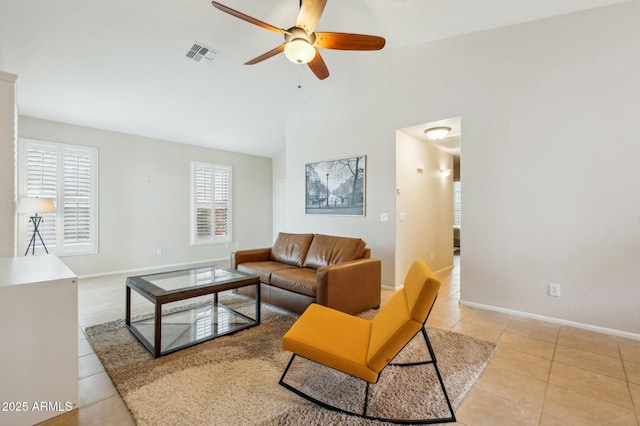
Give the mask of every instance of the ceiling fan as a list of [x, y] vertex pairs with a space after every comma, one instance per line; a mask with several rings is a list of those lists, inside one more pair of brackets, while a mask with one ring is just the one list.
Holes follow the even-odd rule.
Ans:
[[385, 39], [381, 37], [368, 35], [333, 32], [313, 32], [324, 10], [327, 0], [301, 0], [300, 9], [295, 26], [285, 30], [271, 25], [214, 1], [211, 2], [214, 7], [233, 16], [268, 30], [284, 35], [285, 42], [277, 47], [245, 63], [245, 65], [253, 65], [283, 52], [292, 62], [300, 64], [307, 64], [318, 79], [322, 80], [330, 76], [326, 65], [317, 48], [341, 50], [381, 50], [385, 44]]

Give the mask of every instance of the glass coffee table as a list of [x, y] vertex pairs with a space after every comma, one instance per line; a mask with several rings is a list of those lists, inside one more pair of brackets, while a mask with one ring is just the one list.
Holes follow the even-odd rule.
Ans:
[[[199, 343], [255, 326], [260, 324], [260, 284], [259, 277], [238, 271], [214, 265], [190, 269], [132, 277], [126, 279], [126, 326], [156, 358]], [[218, 294], [223, 291], [232, 290], [251, 285], [255, 285], [255, 313], [253, 318], [219, 302]], [[132, 289], [154, 304], [155, 316], [131, 321], [131, 293]], [[213, 295], [213, 299], [185, 306], [177, 307], [174, 311], [162, 314], [163, 305], [173, 302], [182, 301], [208, 295]]]

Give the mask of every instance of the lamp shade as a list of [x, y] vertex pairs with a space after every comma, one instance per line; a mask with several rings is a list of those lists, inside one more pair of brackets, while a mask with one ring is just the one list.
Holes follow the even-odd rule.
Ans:
[[55, 206], [52, 199], [48, 198], [30, 197], [24, 197], [19, 200], [17, 207], [17, 213], [50, 213], [56, 211]]
[[301, 64], [305, 64], [311, 61], [315, 57], [316, 53], [316, 49], [304, 39], [297, 38], [293, 40], [286, 44], [284, 51], [285, 51], [285, 56], [291, 61], [295, 63]]

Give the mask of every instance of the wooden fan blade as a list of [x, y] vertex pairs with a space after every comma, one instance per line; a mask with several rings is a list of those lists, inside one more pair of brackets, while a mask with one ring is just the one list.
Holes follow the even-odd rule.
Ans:
[[320, 54], [320, 53], [316, 48], [316, 54], [313, 60], [307, 64], [312, 71], [316, 76], [317, 78], [321, 80], [325, 79], [329, 76], [329, 72], [323, 59]]
[[327, 32], [316, 32], [316, 39], [313, 45], [316, 47], [339, 50], [379, 50], [383, 48], [386, 42], [384, 38], [376, 36], [358, 34]]
[[308, 34], [312, 34], [324, 10], [327, 0], [303, 0], [301, 6], [298, 17], [295, 25], [305, 30]]
[[238, 11], [214, 1], [212, 1], [212, 5], [216, 8], [235, 17], [258, 26], [271, 31], [276, 32], [280, 34], [289, 34], [289, 32], [283, 29], [281, 29], [264, 22]]
[[252, 65], [258, 63], [274, 56], [284, 51], [284, 46], [285, 48], [286, 43], [283, 43], [283, 44], [257, 57], [245, 63], [245, 65]]

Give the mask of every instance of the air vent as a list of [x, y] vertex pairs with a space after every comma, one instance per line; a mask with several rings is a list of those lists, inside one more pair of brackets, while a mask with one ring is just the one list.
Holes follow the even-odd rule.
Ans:
[[218, 53], [218, 52], [210, 48], [206, 47], [201, 44], [196, 42], [187, 53], [186, 56], [187, 57], [194, 60], [194, 61], [206, 64], [210, 64]]

